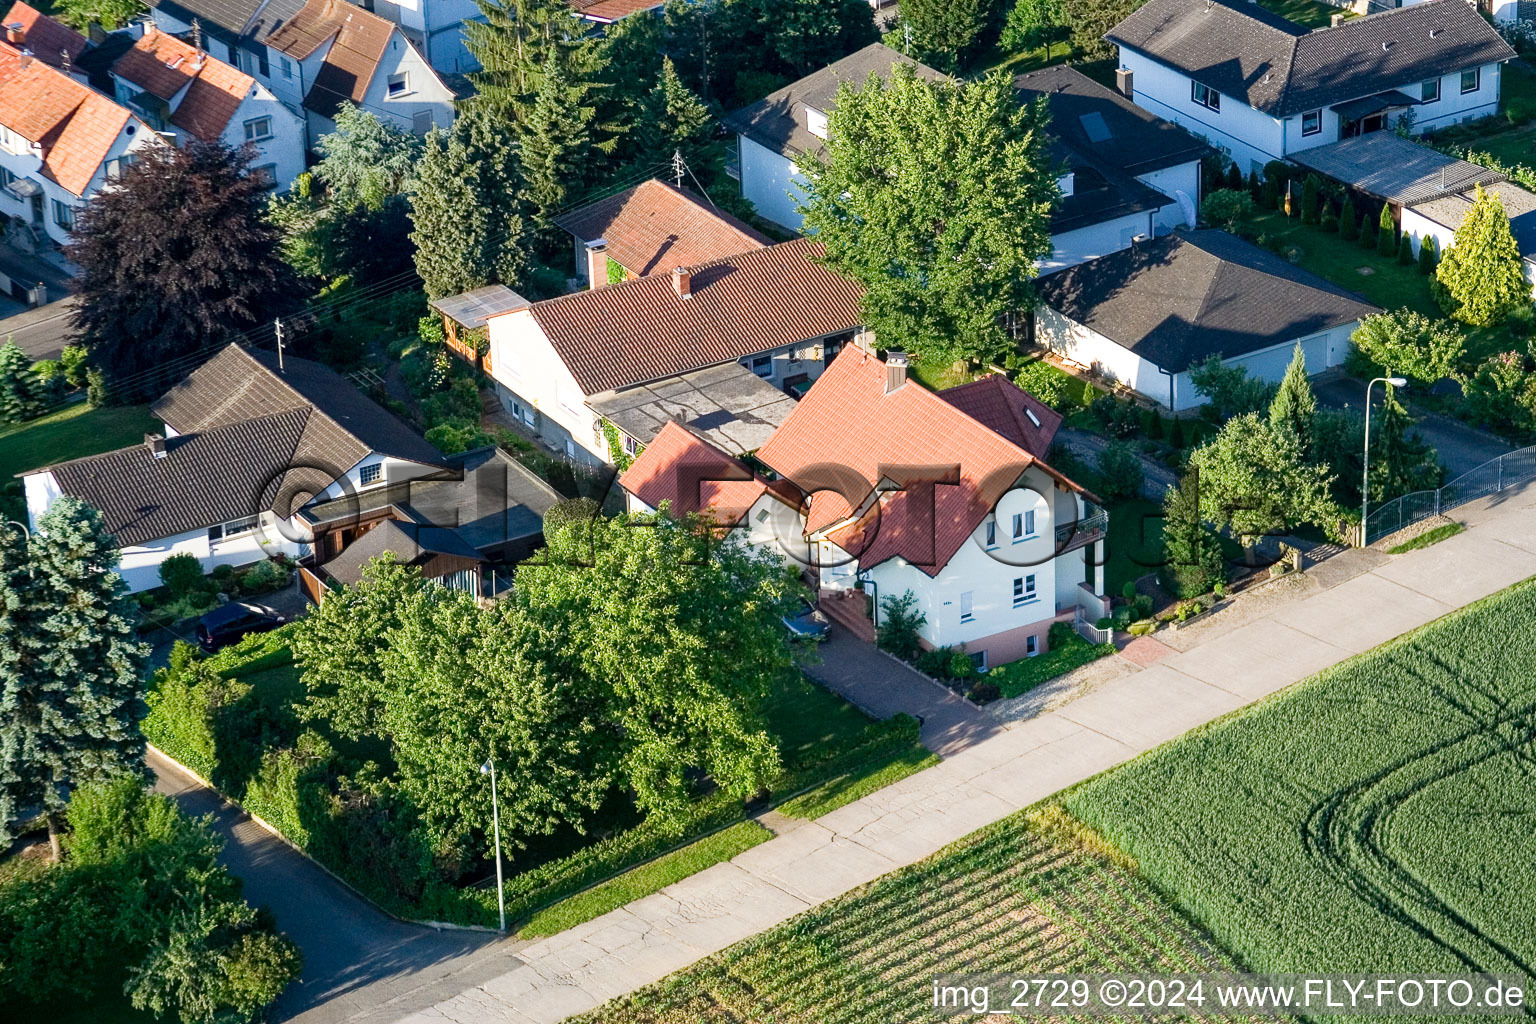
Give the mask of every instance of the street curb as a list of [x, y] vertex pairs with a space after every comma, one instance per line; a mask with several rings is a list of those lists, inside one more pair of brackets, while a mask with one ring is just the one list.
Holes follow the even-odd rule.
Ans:
[[396, 922], [443, 931], [470, 931], [500, 935], [505, 934], [494, 928], [405, 918], [388, 911], [343, 878], [313, 857], [265, 820], [222, 792], [209, 781], [155, 745], [146, 742], [146, 747], [175, 766], [210, 791], [226, 806], [237, 809], [260, 827], [318, 868], [361, 900], [380, 913]]

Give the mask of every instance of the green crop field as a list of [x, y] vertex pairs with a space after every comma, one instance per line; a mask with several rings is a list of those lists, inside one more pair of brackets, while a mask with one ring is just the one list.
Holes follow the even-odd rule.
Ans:
[[[578, 1019], [586, 1024], [893, 1024], [932, 1019], [928, 1011], [934, 974], [949, 971], [1197, 971], [1234, 969], [1233, 963], [1139, 878], [1133, 866], [1106, 850], [1053, 806], [1019, 814], [981, 831], [931, 859], [810, 912], [621, 1001]], [[979, 1019], [967, 1010], [953, 1020]]]
[[1536, 581], [1528, 581], [1324, 673], [1264, 703], [1182, 738], [1066, 795], [1066, 808], [1138, 862], [1145, 878], [1184, 907], [1224, 947], [1255, 971], [1444, 971], [1536, 974], [1536, 639]]

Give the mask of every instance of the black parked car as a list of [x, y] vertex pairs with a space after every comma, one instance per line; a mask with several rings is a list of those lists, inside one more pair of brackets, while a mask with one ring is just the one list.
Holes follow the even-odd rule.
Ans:
[[200, 619], [196, 630], [199, 643], [203, 650], [211, 653], [236, 642], [248, 634], [266, 632], [286, 623], [285, 617], [269, 608], [253, 603], [232, 601], [206, 614]]
[[801, 598], [791, 602], [781, 620], [789, 632], [792, 639], [824, 639], [830, 631], [831, 623], [827, 616], [808, 600]]

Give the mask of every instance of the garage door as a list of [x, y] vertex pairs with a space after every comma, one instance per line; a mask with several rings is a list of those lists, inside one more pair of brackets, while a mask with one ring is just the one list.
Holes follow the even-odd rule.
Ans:
[[[1286, 345], [1229, 361], [1228, 365], [1237, 365], [1245, 367], [1250, 375], [1276, 384], [1281, 380], [1293, 357], [1294, 345]], [[1327, 334], [1321, 334], [1302, 340], [1301, 344], [1305, 354], [1308, 374], [1317, 374], [1327, 368]]]

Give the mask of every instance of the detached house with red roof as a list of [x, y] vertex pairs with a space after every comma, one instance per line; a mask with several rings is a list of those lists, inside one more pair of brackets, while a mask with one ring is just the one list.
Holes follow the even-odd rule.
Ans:
[[[6, 17], [5, 39], [0, 42], [0, 214], [32, 233], [36, 240], [65, 244], [82, 204], [146, 147], [163, 144], [152, 128], [128, 109], [99, 94], [63, 70], [73, 35], [52, 34], [52, 25], [30, 8], [16, 5]], [[28, 45], [28, 32], [39, 45], [50, 51], [61, 38], [65, 40], [51, 57], [57, 68], [33, 52]]]
[[815, 576], [824, 610], [872, 638], [883, 600], [911, 591], [925, 620], [919, 638], [930, 647], [962, 647], [984, 668], [1046, 651], [1051, 623], [1100, 616], [1103, 603], [1095, 596], [1108, 518], [1095, 497], [1043, 461], [1062, 417], [1002, 377], [990, 377], [936, 394], [907, 377], [905, 356], [892, 352], [883, 361], [863, 341], [846, 347], [755, 456], [778, 476], [770, 481], [681, 426], [668, 425], [620, 478], [634, 509], [654, 509], [666, 502], [674, 512], [699, 514], [732, 531], [731, 536], [805, 566]]
[[[836, 354], [861, 329], [861, 287], [835, 274], [816, 260], [821, 248], [810, 240], [796, 239], [685, 265], [674, 264], [664, 249], [652, 260], [665, 271], [500, 311], [486, 318], [492, 372], [501, 402], [510, 412], [568, 458], [595, 464], [616, 462], [652, 442], [667, 420], [679, 420], [703, 432], [733, 455], [754, 451], [767, 439]], [[699, 240], [678, 239], [677, 251], [703, 255]]]
[[240, 70], [149, 24], [135, 26], [136, 41], [112, 65], [111, 74], [117, 101], [133, 109], [158, 132], [181, 145], [190, 140], [219, 142], [233, 149], [250, 144], [254, 153], [250, 166], [278, 188], [285, 189], [305, 168], [305, 125], [303, 119], [284, 106], [270, 90]]

